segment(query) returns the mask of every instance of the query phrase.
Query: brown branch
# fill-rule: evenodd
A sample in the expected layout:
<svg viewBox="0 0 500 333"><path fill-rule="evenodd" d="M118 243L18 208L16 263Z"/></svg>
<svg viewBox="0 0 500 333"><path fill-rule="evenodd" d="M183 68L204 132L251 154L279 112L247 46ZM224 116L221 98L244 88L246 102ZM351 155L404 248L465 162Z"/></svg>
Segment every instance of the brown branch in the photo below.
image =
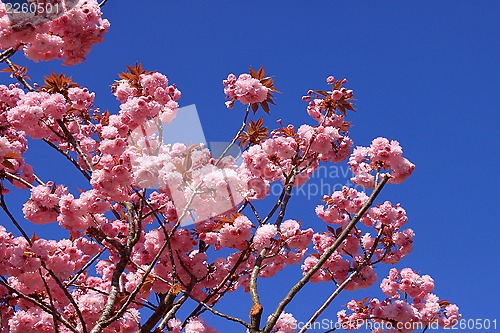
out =
<svg viewBox="0 0 500 333"><path fill-rule="evenodd" d="M175 299L178 294L173 292L173 288L171 288L167 294L160 296L160 301L158 306L154 312L142 326L138 332L143 333L149 333L161 319L165 314L168 310L172 309L173 303Z"/></svg>
<svg viewBox="0 0 500 333"><path fill-rule="evenodd" d="M331 303L345 288L351 281L361 273L362 269L369 265L370 261L373 256L375 252L383 232L384 226L383 224L379 231L375 241L373 245L368 256L366 256L362 263L360 263L355 271L349 275L347 279L342 282L336 289L320 307L311 317L298 333L303 333L309 329L317 319L328 307Z"/></svg>
<svg viewBox="0 0 500 333"><path fill-rule="evenodd" d="M31 183L28 182L24 179L14 174L8 172L4 170L3 169L3 173L8 177L21 183L27 187L31 189L34 187Z"/></svg>
<svg viewBox="0 0 500 333"><path fill-rule="evenodd" d="M91 333L99 333L110 324L109 319L113 314L114 310L113 309L116 302L119 291L120 283L120 278L126 267L130 258L133 247L139 238L134 233L135 228L134 219L132 212L134 208L133 204L129 202L125 202L123 205L127 211L127 218L129 226L129 234L127 238L127 245L123 247L122 251L120 251L120 259L113 272L109 295L100 317L90 332ZM140 227L139 229L139 235L140 233Z"/></svg>
<svg viewBox="0 0 500 333"><path fill-rule="evenodd" d="M7 49L1 53L0 54L0 63L5 61L7 59L14 55L16 52L16 50L15 49L11 47L12 48Z"/></svg>
<svg viewBox="0 0 500 333"><path fill-rule="evenodd" d="M92 258L75 274L71 280L66 283L67 286L71 286L85 270L87 270L100 256L101 255L107 250L104 248Z"/></svg>
<svg viewBox="0 0 500 333"><path fill-rule="evenodd" d="M85 322L82 314L81 311L73 297L69 291L63 284L60 279L56 276L54 272L46 266L45 262L40 258L41 265L49 274L56 283L61 290L65 295L66 297L73 306L78 317L81 323L83 329L83 333L87 333L86 323Z"/></svg>
<svg viewBox="0 0 500 333"><path fill-rule="evenodd" d="M57 277L52 270L48 269L44 261L40 258L39 258L42 267L46 270L66 296L70 302L75 308L75 310L81 322L83 328L83 332L87 333L86 327L81 312L78 307L74 299L67 289ZM21 233L31 247L32 243L31 240L11 213L6 205L2 191L2 186L0 183L0 205L6 214L8 215L12 222Z"/></svg>
<svg viewBox="0 0 500 333"><path fill-rule="evenodd" d="M281 207L276 220L275 223L276 226L279 227L284 218L284 216L289 200L291 197L291 193L295 179L296 175L295 170L294 171L293 170L289 179L286 183L284 187L285 194L284 195L283 199L280 204Z"/></svg>
<svg viewBox="0 0 500 333"><path fill-rule="evenodd" d="M174 318L176 313L179 309L189 298L185 295L183 295L174 305L171 310L167 312L167 313L163 318L159 325L158 324L157 330L161 332L167 324L170 319Z"/></svg>
<svg viewBox="0 0 500 333"><path fill-rule="evenodd" d="M109 296L109 293L103 291L96 288L87 286L85 285L75 284L74 286L81 289L86 289L94 291L103 295ZM133 301L133 303L138 305L141 307L145 307L149 309L154 311L156 308L156 306L150 302L146 300L143 302Z"/></svg>
<svg viewBox="0 0 500 333"><path fill-rule="evenodd" d="M308 283L311 278L331 256L347 237L350 232L365 213L371 205L391 176L388 174L384 174L382 180L374 189L367 201L355 215L332 245L324 251L316 264L307 272L303 276L289 291L283 299L278 305L274 312L270 316L268 321L262 332L265 333L269 333L274 327L279 317L283 312L285 308L293 299L298 292Z"/></svg>
<svg viewBox="0 0 500 333"><path fill-rule="evenodd" d="M234 322L238 323L242 325L248 329L251 327L248 323L243 320L239 318L227 315L216 310L212 307L205 303L196 299L192 298L193 300L197 302L206 309L215 315Z"/></svg>
<svg viewBox="0 0 500 333"><path fill-rule="evenodd" d="M24 86L24 88L31 92L34 92L35 90L26 80L24 77L19 75L13 74L16 79ZM4 61L8 66L11 70L12 69L15 74L16 68L10 59L8 57L3 59L3 63Z"/></svg>
<svg viewBox="0 0 500 333"><path fill-rule="evenodd" d="M249 248L244 251L242 251L237 261L230 271L214 289L207 295L203 301L204 303L208 303L222 288L233 276L238 268L243 262L245 257L248 253ZM190 314L191 315L187 316L186 320L192 317L197 315L197 313L201 310L202 306L198 305Z"/></svg>
<svg viewBox="0 0 500 333"><path fill-rule="evenodd" d="M87 180L90 180L91 178L80 166L77 161L72 158L68 153L64 151L60 148L48 140L47 139L43 139L44 143L45 142L51 147L60 153L74 165L83 175Z"/></svg>
<svg viewBox="0 0 500 333"><path fill-rule="evenodd" d="M250 333L259 332L261 319L263 311L263 309L258 293L257 284L258 276L260 272L262 265L263 260L267 249L265 248L260 251L260 252L252 271L251 275L249 288L252 301L252 307L250 313Z"/></svg>
<svg viewBox="0 0 500 333"><path fill-rule="evenodd" d="M62 119L55 120L65 135L68 141L74 148L80 156L84 162L88 169L88 171L92 172L93 171L93 167L89 161L87 157L81 148L80 144L78 142L67 128Z"/></svg>
<svg viewBox="0 0 500 333"><path fill-rule="evenodd" d="M251 206L250 207L255 217L259 223L259 225L263 225L263 222L258 213L258 212L253 204L248 200L246 200L245 205Z"/></svg>
<svg viewBox="0 0 500 333"><path fill-rule="evenodd" d="M4 188L2 183L0 183L0 207L2 208L9 218L14 225L27 241L31 246L32 244L30 239L24 230L11 213L7 206L4 198L3 189Z"/></svg>
<svg viewBox="0 0 500 333"><path fill-rule="evenodd" d="M57 311L55 307L53 297L50 291L50 289L44 276L43 276L41 268L39 268L38 271L39 275L42 280L47 293L52 311L52 315L54 326L55 332L59 332L59 327L56 315L55 314Z"/></svg>

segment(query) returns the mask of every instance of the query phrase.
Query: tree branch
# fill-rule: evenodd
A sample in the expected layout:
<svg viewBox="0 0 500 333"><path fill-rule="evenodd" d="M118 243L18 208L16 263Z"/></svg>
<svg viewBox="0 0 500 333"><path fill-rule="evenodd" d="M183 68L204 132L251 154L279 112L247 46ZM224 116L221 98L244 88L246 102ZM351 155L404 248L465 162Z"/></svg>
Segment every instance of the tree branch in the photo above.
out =
<svg viewBox="0 0 500 333"><path fill-rule="evenodd" d="M342 282L336 289L320 307L311 317L298 333L303 333L309 329L317 319L328 307L331 303L340 293L353 279L359 275L363 268L369 265L371 259L375 252L383 232L384 226L383 224L379 230L375 241L372 247L368 256L366 256L362 263L358 265L357 269L349 275L347 279Z"/></svg>
<svg viewBox="0 0 500 333"><path fill-rule="evenodd" d="M311 278L331 256L347 237L350 232L365 213L371 205L391 176L389 174L385 174L379 184L375 188L367 201L355 215L340 235L330 247L326 249L318 261L290 290L285 297L279 304L275 310L270 316L268 321L262 332L265 333L269 333L275 325L280 315L281 315L285 308L292 300L299 291L308 283Z"/></svg>

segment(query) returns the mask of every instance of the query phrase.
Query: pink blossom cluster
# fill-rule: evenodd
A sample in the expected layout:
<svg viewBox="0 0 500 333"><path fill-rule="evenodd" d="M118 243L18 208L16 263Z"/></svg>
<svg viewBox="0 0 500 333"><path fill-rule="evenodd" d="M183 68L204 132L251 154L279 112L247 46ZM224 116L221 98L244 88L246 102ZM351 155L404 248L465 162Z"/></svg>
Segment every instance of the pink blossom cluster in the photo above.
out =
<svg viewBox="0 0 500 333"><path fill-rule="evenodd" d="M294 139L281 136L277 136L268 139L261 144L252 145L242 154L243 162L238 171L240 177L246 184L250 192L249 191L248 199L263 199L269 194L270 188L270 183L283 178L284 174L292 165L292 159L297 153L298 145Z"/></svg>
<svg viewBox="0 0 500 333"><path fill-rule="evenodd" d="M57 277L64 281L68 279L86 264L90 257L98 252L98 245L90 242L84 238L79 238L73 241L65 239L59 241L39 239L35 241L31 247L34 254L42 261L46 264L47 269L51 270Z"/></svg>
<svg viewBox="0 0 500 333"><path fill-rule="evenodd" d="M332 91L319 91L309 90L306 95L302 97L302 100L309 102L307 109L307 113L321 125L326 126L342 127L345 123L346 110L353 110L351 103L349 101L353 99L353 90L352 90L342 86L349 81L346 79L335 80L334 76L329 76L325 79L327 83L332 86Z"/></svg>
<svg viewBox="0 0 500 333"><path fill-rule="evenodd" d="M401 332L405 333L424 328L437 322L441 326L446 328L455 324L460 317L457 306L446 301L440 301L436 295L431 293L434 288L434 281L429 275L420 276L408 267L399 271L393 267L390 272L388 277L383 280L380 286L382 291L389 297L384 300L373 298L368 301L350 301L346 307L351 311L349 315L345 309L338 312L338 322L346 329L358 329L364 322L369 321L380 324L385 322L390 328L386 330L379 327L372 331L376 333L386 332L391 333Z"/></svg>
<svg viewBox="0 0 500 333"><path fill-rule="evenodd" d="M18 101L25 95L23 90L17 85L0 85L0 171L4 170L19 177L29 183L34 181L32 166L26 163L22 156L28 150L28 142L26 138L26 133L23 131L13 130L9 121L8 112L11 108L15 107ZM22 182L14 179L10 179L13 185L20 188L27 188Z"/></svg>
<svg viewBox="0 0 500 333"><path fill-rule="evenodd" d="M181 98L181 92L173 85L169 85L168 77L158 72L145 72L140 75L139 82L133 82L123 79L116 82L113 86L113 93L121 104L119 113L121 122L129 127L132 131L144 123L148 119L159 117L164 124L169 124L175 117L178 107L177 101Z"/></svg>
<svg viewBox="0 0 500 333"><path fill-rule="evenodd" d="M350 179L356 184L368 188L373 188L375 183L375 178L374 173L386 170L390 170L392 178L390 182L397 184L401 183L407 179L411 174L415 167L411 162L402 156L403 151L398 142L394 140L390 141L388 139L379 137L373 140L370 147L356 147L353 152L348 162L355 177Z"/></svg>
<svg viewBox="0 0 500 333"><path fill-rule="evenodd" d="M40 239L32 239L30 243L22 237L13 237L12 233L7 233L4 227L0 226L0 274L6 277L8 285L24 295L36 295L37 299L49 303L49 297L62 316L69 318L75 318L75 308L54 278L58 279L60 283L67 281L91 259L98 251L99 247L96 243L80 237L74 240L63 239L59 241ZM9 328L8 332L24 332L53 331L53 319L51 315L32 302L20 297L3 298L9 294L4 287L0 287L2 322L4 328ZM68 291L81 312L87 326L94 325L101 313L106 299L105 293L109 287L113 265L109 266L109 261L103 260L96 266L97 273L101 274L101 278L97 276L80 275L76 282L79 287ZM137 330L137 323L138 313L136 308L131 308L124 316L110 326L111 329L125 328L127 332ZM71 332L67 327L61 326L61 332ZM78 323L77 329L81 330L81 323ZM46 293L47 287L50 291L50 296Z"/></svg>
<svg viewBox="0 0 500 333"><path fill-rule="evenodd" d="M251 104L263 102L267 99L269 92L269 88L265 87L258 79L254 78L249 74L241 74L238 78L233 74L229 74L226 80L223 81L224 87L224 92L230 100L226 102L226 106L230 109L232 109L235 101L239 101L243 104Z"/></svg>
<svg viewBox="0 0 500 333"><path fill-rule="evenodd" d="M74 85L55 93L47 89L25 93L17 86L0 86L0 169L3 177L19 187L22 182L6 175L6 170L32 185L36 177L22 158L27 149L27 136L47 141L75 163L92 188L78 191L51 181L31 188L30 197L23 207L24 218L36 224L56 222L69 233L69 239L53 240L14 236L0 225L0 272L10 287L45 304L51 304L60 316L75 326L74 331L58 322L60 332L83 331L94 326L102 315L113 283L118 295L113 312L131 295L135 295L125 312L106 329L112 332L136 332L141 322L140 310L155 294L162 297L171 292L214 306L222 294L240 289L247 293L251 290L251 275L259 261L258 278L270 278L292 265L300 264L303 272L309 272L329 248L338 243L338 247L312 277L311 282L347 283L346 290L366 288L377 282L374 266L379 263L395 264L412 250L413 230L404 228L407 221L405 209L388 201L368 209L355 227L345 232L346 226L368 201L366 193L347 187L323 198L323 204L316 208L316 215L326 223L326 232L303 227L300 221L280 215L274 220L271 213L265 220L244 210L254 208L249 200L263 199L269 194L270 183L281 180L286 188L303 185L322 162L340 162L348 157L352 144L345 119L345 109L351 110L352 91L340 86L346 82L328 78L332 92L317 91L322 97L309 102L308 112L319 123L314 126L302 125L297 130L291 125L270 131L262 129L242 154L242 163L239 167L233 157L215 158L204 145L163 144L161 130L175 118L181 93L162 73L144 71L139 65L122 74L112 89L121 106L118 114L102 113L93 108L94 96L88 89ZM355 320L429 323L438 319L443 327L460 317L456 306L440 302L432 293L434 283L429 276L419 276L410 269L393 270L380 286L388 298L383 301L372 299L368 304L352 301L347 306L352 313L339 312L339 322L356 329ZM358 177L373 187L375 171L390 170L394 183L402 182L411 172L414 166L404 158L397 142L379 138L368 148L356 148L349 162ZM34 302L22 297L11 297L16 293L0 284L0 321L10 332L55 331L54 319ZM224 83L226 95L245 104L259 103L268 99L271 88L247 74L237 77L231 74ZM177 316L169 320L165 330L181 333L217 333L200 317L194 315L183 323ZM281 313L271 333L293 333L298 323L291 313ZM91 269L80 271L95 256ZM188 220L196 223L192 228L183 228ZM135 244L126 250L133 237Z"/></svg>
<svg viewBox="0 0 500 333"><path fill-rule="evenodd" d="M182 333L180 332L189 333L219 333L216 329L207 325L203 319L198 317L194 317L189 319L185 326L182 332L182 323L179 319L175 318L168 320L168 328L170 333Z"/></svg>
<svg viewBox="0 0 500 333"><path fill-rule="evenodd" d="M313 276L312 281L316 282L336 280L343 282L348 276L349 272L358 269L360 263L366 262L368 253L373 253L368 265L361 267L360 273L347 285L346 289L351 290L368 287L377 281L373 268L374 264L380 262L390 264L395 264L412 251L413 245L414 232L410 229L401 230L407 220L406 211L399 205L393 205L387 201L368 210L361 219L361 222L372 231L363 233L362 228L351 230L347 237L339 246L323 267ZM314 234L313 239L314 249L318 254L307 257L302 267L304 272L309 271L318 261L318 257L324 253L326 249L333 245L343 230L353 217L368 200L367 194L344 186L341 191L334 192L331 196L324 196L325 205L319 205L316 209L316 214L329 225L338 225L337 230L328 225L328 232ZM374 228L378 236L372 234Z"/></svg>
<svg viewBox="0 0 500 333"><path fill-rule="evenodd" d="M109 204L107 204L95 189L92 189L87 191L81 192L79 197L75 198L72 194L68 193L61 196L59 202L59 216L56 218L60 226L69 231L74 235L77 235L79 231L84 230L96 225L99 222L106 222L106 220L103 216L104 213L109 210Z"/></svg>
<svg viewBox="0 0 500 333"><path fill-rule="evenodd" d="M351 232L334 253L328 259L324 265L315 273L311 279L313 283L324 282L337 281L337 283L341 283L348 278L350 272L354 270L358 269L359 263L363 262L365 255L360 249L359 240L360 232ZM318 252L307 257L301 267L304 272L308 272L319 261L319 256L323 254L325 250L334 244L337 236L331 233L315 233L312 239L314 251ZM353 290L367 288L372 285L377 281L377 276L371 264L361 268L360 273L347 284L346 290Z"/></svg>
<svg viewBox="0 0 500 333"><path fill-rule="evenodd" d="M59 93L51 94L44 92L27 92L18 102L16 106L7 113L7 120L15 129L23 131L29 136L35 139L40 139L48 137L52 134L50 128L55 126L54 120L61 120L66 113L67 107L65 97Z"/></svg>
<svg viewBox="0 0 500 333"><path fill-rule="evenodd" d="M233 223L224 224L220 230L218 236L215 232L209 233L204 233L202 239L210 245L215 245L218 240L221 247L234 248L240 250L245 250L249 244L248 240L249 241L253 233L252 229L253 225L252 223L246 216L242 215L235 218Z"/></svg>
<svg viewBox="0 0 500 333"><path fill-rule="evenodd" d="M153 136L145 136L135 132L131 137L135 139L136 145L128 147L127 152L131 159L131 166L135 183L140 187L153 188L158 188L159 192L166 193L173 203L177 211L177 216L199 222L215 216L227 214L235 210L236 206L242 202L247 192L246 185L239 177L233 158L229 156L222 159L217 163L209 150L202 145L197 145L189 147L183 144L165 145L158 144L158 139Z"/></svg>
<svg viewBox="0 0 500 333"><path fill-rule="evenodd" d="M344 186L341 191L336 191L330 196L325 195L323 200L326 204L326 209L324 205L318 205L315 210L318 217L327 223L340 225L342 226L348 223L352 215L357 213L362 206L368 201L368 196L363 192L359 192L355 189Z"/></svg>
<svg viewBox="0 0 500 333"><path fill-rule="evenodd" d="M8 321L8 325L4 326L9 332L16 333L28 333L51 332L55 331L52 316L38 307L32 307L25 310L16 311Z"/></svg>
<svg viewBox="0 0 500 333"><path fill-rule="evenodd" d="M243 154L243 163L240 169L240 177L245 180L250 191L249 199L264 199L269 193L270 183L280 179L285 182L294 169L301 171L295 173L293 185L300 186L307 182L318 166L318 162L332 162L337 163L343 161L349 156L353 143L347 135L348 124L344 121L345 117L345 107L332 103L332 97L328 95L322 99L316 99L310 102L308 109L313 118L321 122L316 126L305 125L300 126L296 133L293 124L271 131L271 137L260 143L251 145ZM343 96L335 101L352 99L353 92L344 88L339 88ZM226 89L231 86L231 82L237 82L235 76L230 76L224 82ZM344 108L342 113L331 109ZM347 81L336 82L337 85L341 85Z"/></svg>
<svg viewBox="0 0 500 333"><path fill-rule="evenodd" d="M7 14L5 4L0 3L0 49L16 48L23 48L26 57L34 61L58 59L64 59L63 65L72 65L82 62L89 53L93 45L101 42L110 25L107 20L101 18L102 14L97 0L81 0L72 8L65 8L63 13L60 17L31 16L20 22L12 22ZM61 10L63 5L61 1L57 1L58 8L51 2L47 1L55 14L55 8ZM49 14L49 6L45 12Z"/></svg>
<svg viewBox="0 0 500 333"><path fill-rule="evenodd" d="M307 109L307 113L315 120L320 124L323 124L323 126L330 126L339 127L343 124L345 117L344 115L335 113L328 116L325 115L325 105L323 99L316 98L311 100L310 96L304 96L302 100L310 100Z"/></svg>
<svg viewBox="0 0 500 333"><path fill-rule="evenodd" d="M154 133L159 132L159 119L167 124L174 118L178 107L177 101L181 95L180 91L174 85L170 85L166 76L157 72L140 74L140 82L133 82L123 79L113 85L113 92L121 103L119 114L109 116L108 122L97 124L96 129L101 139L99 146L99 154L92 157L96 169L92 174L91 183L103 198L112 198L116 200L126 200L129 196L132 184L142 187L155 187L158 183L159 171L163 168L162 161L170 159L169 148L158 143L158 137L154 137ZM152 153L156 141L156 148L163 150L159 153Z"/></svg>
<svg viewBox="0 0 500 333"><path fill-rule="evenodd" d="M301 229L300 223L291 219L283 222L277 231L277 239L274 238L274 228L268 227L259 232L260 227L255 233L255 237L259 237L256 249L266 248L270 258L264 260L265 267L261 271L260 276L265 277L272 277L278 272L284 269L286 265L294 265L300 263L303 259L311 242L313 235L313 229L309 228L305 230Z"/></svg>
<svg viewBox="0 0 500 333"><path fill-rule="evenodd" d="M349 156L353 143L349 137L340 134L339 128L332 126L321 126L314 127L307 125L301 125L298 130L298 134L303 140L301 143L301 149L305 152L310 145L309 152L311 154L316 154L319 160L324 162L329 161L336 163L344 160Z"/></svg>
<svg viewBox="0 0 500 333"><path fill-rule="evenodd" d="M383 263L390 264L396 264L413 250L413 239L415 235L412 229L400 229L407 221L406 211L398 204L393 206L388 200L382 204L377 205L376 207L370 208L360 221L364 224L377 230L384 227L380 243L385 246L376 248L374 253L376 258ZM372 248L376 240L371 234L367 233L362 236L361 241L365 250L368 251Z"/></svg>
<svg viewBox="0 0 500 333"><path fill-rule="evenodd" d="M35 139L45 139L57 145L64 150L71 150L75 149L63 139L64 135L57 121L63 121L68 130L80 144L82 151L86 153L89 160L96 147L96 141L91 137L95 132L94 125L83 122L79 118L92 108L95 94L91 93L87 89L76 86L68 89L66 96L61 93L49 93L45 91L33 91L25 93L15 85L8 86L0 86L0 96L2 108L0 110L0 121L7 125L2 131L6 137L11 137L10 142L19 148L11 150L17 155L22 155L27 148L24 136L28 136ZM30 184L34 181L33 176L29 177L31 167L23 162L22 159L18 159L19 164L16 169L25 168L26 179ZM83 166L83 160L79 156L78 161Z"/></svg>
<svg viewBox="0 0 500 333"><path fill-rule="evenodd" d="M69 87L68 90L68 102L72 105L70 106L78 111L84 111L92 107L94 102L95 94L94 92L90 92L87 88L77 87ZM59 119L57 118L53 117L56 119Z"/></svg>
<svg viewBox="0 0 500 333"><path fill-rule="evenodd" d="M256 227L244 216L237 216L234 221L226 223L221 227L213 222L198 223L196 227L199 233L199 239L218 250L225 248L236 248L243 252L248 249L252 250L251 255L240 267L237 272L240 276L236 284L232 285L231 292L242 286L246 293L249 289L250 273L257 257L263 249L268 256L262 261L263 269L259 272L259 277L268 278L274 276L288 265L294 265L300 263L306 253L314 232L311 228L303 230L298 222L294 220L285 220L279 227L268 224ZM241 254L241 252L236 252L224 259L220 258L216 259L213 264L219 270L209 275L214 282L224 277Z"/></svg>
<svg viewBox="0 0 500 333"><path fill-rule="evenodd" d="M90 181L93 188L105 199L112 198L117 201L123 201L129 199L131 188L129 187L133 185L133 176L130 165L130 159L117 157L116 160L111 154L107 154L100 157L94 157L94 160L99 161L96 165Z"/></svg>
<svg viewBox="0 0 500 333"><path fill-rule="evenodd" d="M295 168L299 170L294 179L294 186L303 185L316 170L320 161L341 162L349 156L349 151L352 145L352 141L349 137L340 134L338 128L330 127L302 125L295 134L294 127L290 125L283 129L273 131L272 136L261 143L250 146L242 155L243 163L240 168L240 177L246 181L248 188L254 193L249 195L249 199L264 199L269 192L270 183L279 180L286 182L286 178Z"/></svg>
<svg viewBox="0 0 500 333"><path fill-rule="evenodd" d="M275 328L270 332L277 333L292 333L296 331L297 327L297 321L294 317L293 314L289 313L283 312L279 317L276 323Z"/></svg>
<svg viewBox="0 0 500 333"><path fill-rule="evenodd" d="M26 219L37 224L44 224L56 221L60 213L59 206L59 201L63 195L67 194L67 188L61 184L56 186L53 182L49 182L45 185L40 185L31 189L31 195L28 201L23 205L23 212Z"/></svg>

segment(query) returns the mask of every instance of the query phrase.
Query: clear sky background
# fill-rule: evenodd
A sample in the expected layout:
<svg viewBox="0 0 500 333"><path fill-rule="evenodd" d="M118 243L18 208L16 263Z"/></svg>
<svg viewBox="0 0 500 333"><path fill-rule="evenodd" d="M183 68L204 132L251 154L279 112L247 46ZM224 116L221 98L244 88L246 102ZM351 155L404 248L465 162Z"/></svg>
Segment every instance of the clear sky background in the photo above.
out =
<svg viewBox="0 0 500 333"><path fill-rule="evenodd" d="M265 64L266 72L275 77L276 86L282 93L276 96L276 105L265 119L271 128L279 117L286 124L315 123L306 113L306 104L299 99L309 89L325 89L325 76L347 77L356 97L356 113L348 114L353 126L350 133L356 145L368 145L374 137L382 136L400 141L407 158L417 165L413 176L400 186L387 186L381 198L402 203L409 217L408 226L416 232L414 251L396 267L412 267L420 273L432 275L436 284L435 292L442 298L458 304L465 319L500 319L498 239L499 232L498 200L499 171L500 1L401 1L149 1L109 0L102 10L112 24L103 44L95 46L86 63L63 70L77 82L96 92L96 105L116 113L119 105L111 94L109 86L126 65L141 61L146 69L162 71L182 92L181 107L195 103L208 141L229 141L241 122L244 110L240 105L231 111L225 108L221 81L232 71L237 75ZM33 143L27 156L43 179L72 184L77 174L67 171L68 164L38 143ZM288 309L301 321L307 320L316 307L326 298L333 286L322 284L307 289ZM276 279L261 283L266 316L300 274L296 269ZM305 226L324 226L313 213L322 196L309 197L299 194L291 204L286 218L302 219ZM384 298L377 284L370 289L354 293L345 292L321 318L336 319L336 313L351 297L362 298L368 295ZM240 294L221 303L220 310L246 318L251 304L247 295L243 301ZM15 56L17 63L29 64L31 78L38 81L52 70L60 72L59 62L33 64ZM12 193L11 206L19 211L24 194ZM244 332L240 327L223 323L219 326L220 332ZM390 266L379 266L379 279L385 277ZM329 176L330 184L342 184L346 179Z"/></svg>

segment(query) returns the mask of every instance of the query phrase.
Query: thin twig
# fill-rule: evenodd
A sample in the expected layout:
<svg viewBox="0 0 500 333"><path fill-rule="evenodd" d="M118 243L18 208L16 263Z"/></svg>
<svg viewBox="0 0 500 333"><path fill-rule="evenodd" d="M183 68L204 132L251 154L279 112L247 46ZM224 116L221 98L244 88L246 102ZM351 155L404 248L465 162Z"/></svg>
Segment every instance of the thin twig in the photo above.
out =
<svg viewBox="0 0 500 333"><path fill-rule="evenodd" d="M25 89L29 90L30 92L34 92L35 90L26 80L24 77L19 75L13 74L16 79L25 87ZM2 60L7 64L9 68L13 70L15 74L16 68L15 66L9 58L6 58Z"/></svg>
<svg viewBox="0 0 500 333"><path fill-rule="evenodd" d="M80 144L79 143L68 129L62 120L58 119L60 120L56 120L56 121L63 132L66 136L66 138L68 141L74 148L80 156L84 162L88 169L88 171L92 172L93 171L93 167L89 161L86 155L81 148Z"/></svg>
<svg viewBox="0 0 500 333"><path fill-rule="evenodd" d="M241 127L233 138L231 142L225 149L216 161L215 166L218 166L221 160L225 157L228 152L234 145L245 128L249 113L250 107L251 104L248 104L244 118Z"/></svg>
<svg viewBox="0 0 500 333"><path fill-rule="evenodd" d="M72 158L68 153L64 151L59 147L54 144L47 139L43 139L44 143L45 142L51 147L60 153L73 164L86 179L89 180L91 179L91 175L90 177L80 166L77 161Z"/></svg>
<svg viewBox="0 0 500 333"><path fill-rule="evenodd" d="M31 183L28 182L24 179L18 176L7 171L3 170L3 173L7 176L21 183L31 189L34 187Z"/></svg>
<svg viewBox="0 0 500 333"><path fill-rule="evenodd" d="M86 263L73 277L73 278L66 283L67 286L71 286L85 270L93 264L93 263L108 249L104 248Z"/></svg>
<svg viewBox="0 0 500 333"><path fill-rule="evenodd" d="M227 315L216 310L212 307L205 303L194 298L191 298L194 300L204 307L206 309L215 315L223 318L240 324L249 329L250 325L246 322L243 320L239 318Z"/></svg>
<svg viewBox="0 0 500 333"><path fill-rule="evenodd" d="M0 207L2 208L9 218L14 225L23 236L30 245L32 245L32 243L30 239L24 230L17 221L8 208L5 201L3 191L3 184L0 183Z"/></svg>

